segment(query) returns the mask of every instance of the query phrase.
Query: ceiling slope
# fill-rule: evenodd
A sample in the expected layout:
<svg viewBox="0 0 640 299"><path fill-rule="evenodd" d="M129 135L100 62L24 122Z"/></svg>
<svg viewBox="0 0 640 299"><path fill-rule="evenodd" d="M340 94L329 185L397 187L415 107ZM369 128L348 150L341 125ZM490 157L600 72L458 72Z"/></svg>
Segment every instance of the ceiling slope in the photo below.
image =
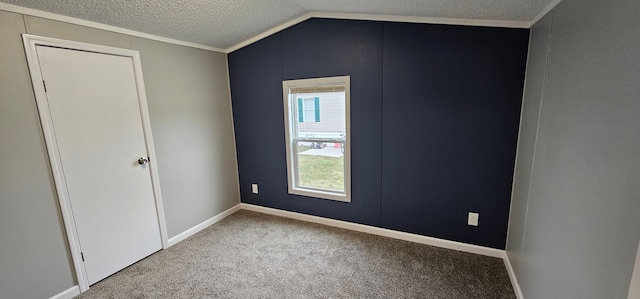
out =
<svg viewBox="0 0 640 299"><path fill-rule="evenodd" d="M436 23L509 27L527 27L532 20L551 3L558 0L352 0L193 0L187 1L119 0L0 0L4 3L118 27L147 34L206 46L215 49L232 49L248 43L260 36L280 30L310 17L328 17Z"/></svg>

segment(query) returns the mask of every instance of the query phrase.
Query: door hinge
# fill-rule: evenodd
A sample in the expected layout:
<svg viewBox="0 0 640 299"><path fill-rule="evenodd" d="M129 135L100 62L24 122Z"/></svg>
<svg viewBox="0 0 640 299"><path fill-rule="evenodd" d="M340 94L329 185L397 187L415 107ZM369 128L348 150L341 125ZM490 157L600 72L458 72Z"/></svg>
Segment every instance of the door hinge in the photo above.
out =
<svg viewBox="0 0 640 299"><path fill-rule="evenodd" d="M81 256L83 263L85 261L84 257L83 252L81 252Z"/></svg>
<svg viewBox="0 0 640 299"><path fill-rule="evenodd" d="M44 91L47 92L46 84L44 80L43 81Z"/></svg>

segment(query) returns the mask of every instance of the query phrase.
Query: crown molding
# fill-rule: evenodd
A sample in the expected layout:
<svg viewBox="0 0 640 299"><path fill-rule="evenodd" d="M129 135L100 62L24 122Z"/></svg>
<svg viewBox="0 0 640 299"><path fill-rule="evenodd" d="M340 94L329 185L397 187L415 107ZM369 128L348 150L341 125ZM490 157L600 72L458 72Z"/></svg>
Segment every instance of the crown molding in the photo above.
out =
<svg viewBox="0 0 640 299"><path fill-rule="evenodd" d="M226 53L224 49L212 47L210 46L173 39L145 33L114 26L67 16L14 5L3 3L0 2L0 10L22 14L37 17L79 25L128 35L178 45L201 49L215 52Z"/></svg>
<svg viewBox="0 0 640 299"><path fill-rule="evenodd" d="M383 15L350 13L328 12L319 11L306 13L296 18L274 27L225 49L159 36L105 24L38 10L0 2L0 10L49 19L128 35L173 44L228 54L276 33L312 18L379 21L433 24L473 26L513 28L530 28L562 1L560 0L553 0L537 15L530 21L491 20L477 19L444 18L413 16Z"/></svg>
<svg viewBox="0 0 640 299"><path fill-rule="evenodd" d="M554 0L551 2L539 13L529 22L528 27L529 28L533 27L536 23L554 9L561 1L562 0Z"/></svg>
<svg viewBox="0 0 640 299"><path fill-rule="evenodd" d="M226 53L230 53L260 40L283 30L302 22L307 20L313 17L313 13L307 13L303 15L277 26L271 28L257 35L247 39L230 47L225 50Z"/></svg>
<svg viewBox="0 0 640 299"><path fill-rule="evenodd" d="M312 18L339 19L354 20L380 21L414 23L437 24L472 26L494 27L513 28L530 28L531 21L514 21L492 20L470 19L446 18L440 18L413 16L382 15L368 14L343 13L331 12L310 12L276 27L275 27L226 49L226 53L230 53L285 29Z"/></svg>
<svg viewBox="0 0 640 299"><path fill-rule="evenodd" d="M347 19L352 20L384 21L391 22L419 23L432 24L458 25L471 26L493 27L514 28L528 28L529 22L525 21L494 20L474 19L446 18L414 16L384 15L348 13L330 12L312 12L312 17L317 18Z"/></svg>

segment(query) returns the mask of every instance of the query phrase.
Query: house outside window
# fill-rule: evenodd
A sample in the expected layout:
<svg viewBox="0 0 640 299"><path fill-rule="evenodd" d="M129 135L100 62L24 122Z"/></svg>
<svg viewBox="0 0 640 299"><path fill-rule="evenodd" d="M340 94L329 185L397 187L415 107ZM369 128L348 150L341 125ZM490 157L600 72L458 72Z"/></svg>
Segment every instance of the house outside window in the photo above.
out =
<svg viewBox="0 0 640 299"><path fill-rule="evenodd" d="M298 98L299 122L320 122L320 116L319 97L315 97L311 98Z"/></svg>
<svg viewBox="0 0 640 299"><path fill-rule="evenodd" d="M290 194L350 202L350 149L349 114L350 80L349 76L334 77L283 81L283 86L287 151L288 189Z"/></svg>

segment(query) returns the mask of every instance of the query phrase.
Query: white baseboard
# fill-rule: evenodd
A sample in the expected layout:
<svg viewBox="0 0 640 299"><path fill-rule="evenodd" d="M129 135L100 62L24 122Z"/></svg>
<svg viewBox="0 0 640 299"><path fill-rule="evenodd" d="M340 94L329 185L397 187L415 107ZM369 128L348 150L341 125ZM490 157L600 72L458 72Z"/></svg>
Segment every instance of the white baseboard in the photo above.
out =
<svg viewBox="0 0 640 299"><path fill-rule="evenodd" d="M424 236L365 225L299 213L270 208L249 204L241 203L211 218L168 240L169 246L172 246L213 224L223 219L241 209L288 218L336 227L361 232L397 239L433 246L499 258L503 259L513 287L518 299L524 299L512 266L506 252L502 250L481 246ZM80 290L78 286L74 286L50 298L51 299L70 299L80 294Z"/></svg>
<svg viewBox="0 0 640 299"><path fill-rule="evenodd" d="M520 287L514 270L512 266L509 258L506 252L505 250L503 258L510 280L515 292L516 296L517 299L524 299L521 288Z"/></svg>
<svg viewBox="0 0 640 299"><path fill-rule="evenodd" d="M268 214L289 218L310 222L336 227L397 239L428 245L493 257L504 258L505 254L504 250L497 249L475 245L458 242L397 231L365 225L304 214L242 203L241 208L247 210Z"/></svg>
<svg viewBox="0 0 640 299"><path fill-rule="evenodd" d="M361 232L417 243L466 252L503 259L506 268L517 299L524 299L512 266L508 257L506 251L487 247L469 244L414 234L402 232L370 226L304 214L242 203L241 209L247 210L310 222Z"/></svg>
<svg viewBox="0 0 640 299"><path fill-rule="evenodd" d="M51 297L50 299L70 299L80 294L80 291L79 286L76 285L58 294Z"/></svg>
<svg viewBox="0 0 640 299"><path fill-rule="evenodd" d="M238 204L233 207L195 226L169 239L168 242L169 247L170 247L197 233L202 230L215 223L223 219L241 209L241 204Z"/></svg>

